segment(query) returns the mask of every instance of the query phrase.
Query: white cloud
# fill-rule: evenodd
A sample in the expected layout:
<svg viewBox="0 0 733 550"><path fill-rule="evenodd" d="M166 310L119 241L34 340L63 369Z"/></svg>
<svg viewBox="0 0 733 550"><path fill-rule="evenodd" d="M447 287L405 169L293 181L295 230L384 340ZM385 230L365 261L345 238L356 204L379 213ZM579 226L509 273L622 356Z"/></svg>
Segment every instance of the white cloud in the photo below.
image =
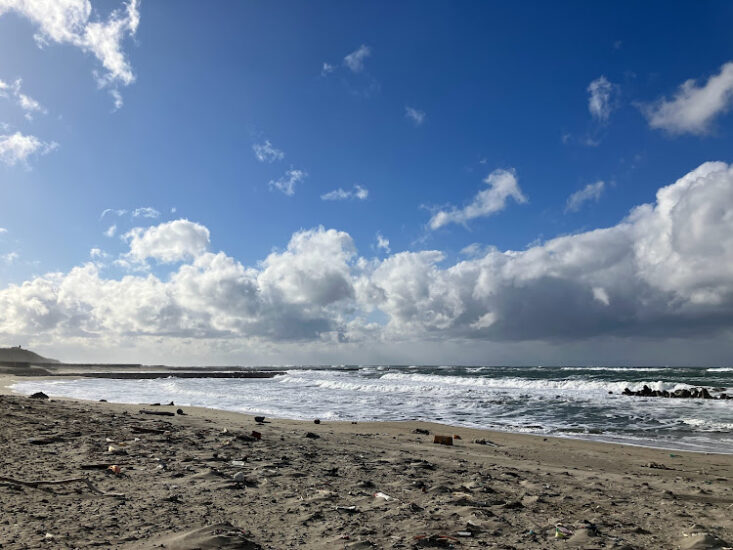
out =
<svg viewBox="0 0 733 550"><path fill-rule="evenodd" d="M114 104L113 110L116 111L122 108L124 103L123 98L120 92L115 89L110 90L111 98L113 98Z"/></svg>
<svg viewBox="0 0 733 550"><path fill-rule="evenodd" d="M376 245L378 249L384 250L386 253L390 253L391 249L390 248L390 243L389 239L385 238L381 233L377 233L376 237L377 241Z"/></svg>
<svg viewBox="0 0 733 550"><path fill-rule="evenodd" d="M160 216L160 212L154 208L150 207L142 207L136 209L131 213L133 218L139 217L146 218L156 218Z"/></svg>
<svg viewBox="0 0 733 550"><path fill-rule="evenodd" d="M139 227L132 229L122 237L129 243L130 250L127 256L134 261L140 263L148 259L154 259L164 263L171 263L190 258L196 258L206 251L209 243L209 232L207 228L199 224L184 219L180 219L143 229Z"/></svg>
<svg viewBox="0 0 733 550"><path fill-rule="evenodd" d="M321 76L326 76L331 73L334 72L335 68L333 65L326 62L325 61L322 65Z"/></svg>
<svg viewBox="0 0 733 550"><path fill-rule="evenodd" d="M0 255L0 259L5 263L8 264L12 264L18 259L19 255L17 252L11 252L3 255Z"/></svg>
<svg viewBox="0 0 733 550"><path fill-rule="evenodd" d="M641 342L715 337L727 343L733 314L733 175L733 166L721 162L704 164L658 192L656 202L639 206L615 226L555 238L520 251L502 251L484 244L471 247L469 259L449 264L441 250L407 251L370 259L359 257L352 238L345 232L320 227L294 233L285 248L248 267L223 252L209 253L209 229L184 219L144 229L136 228L126 237L131 249L123 256L135 262L183 263L158 266L162 273L129 274L119 279L106 278L93 261L64 272L51 273L0 289L0 337L59 343L71 341L96 346L121 346L120 342L148 340L158 345L191 344L196 341L266 348L273 343L298 342L333 350L339 342L361 342L370 349L408 341L421 348L427 344L467 346L474 342L552 342L567 346L601 337L618 339L617 350Z"/></svg>
<svg viewBox="0 0 733 550"><path fill-rule="evenodd" d="M20 108L25 112L25 118L29 120L33 120L33 113L47 114L47 110L36 100L22 92L22 79L18 78L12 84L8 84L0 79L0 97L12 97Z"/></svg>
<svg viewBox="0 0 733 550"><path fill-rule="evenodd" d="M652 128L662 129L672 134L679 134L688 133L701 135L709 132L713 121L716 117L728 111L733 103L733 62L728 62L722 66L719 73L710 77L704 85L700 86L695 80L691 79L683 83L672 99L662 98L651 104L642 106L642 110Z"/></svg>
<svg viewBox="0 0 733 550"><path fill-rule="evenodd" d="M589 94L588 105L589 111L593 117L602 122L607 122L612 110L612 94L614 90L614 85L603 75L590 83L587 89Z"/></svg>
<svg viewBox="0 0 733 550"><path fill-rule="evenodd" d="M569 196L566 203L565 212L577 212L585 202L590 201L598 202L605 188L605 183L600 180L594 183L586 185L583 189L575 192Z"/></svg>
<svg viewBox="0 0 733 550"><path fill-rule="evenodd" d="M276 180L271 180L269 183L270 188L278 189L287 196L293 196L295 193L295 187L304 180L307 174L304 170L291 169L287 170L284 176Z"/></svg>
<svg viewBox="0 0 733 550"><path fill-rule="evenodd" d="M108 209L110 208L103 210L101 214L99 219L101 220L108 214L113 214L118 216L122 216L129 212L125 209Z"/></svg>
<svg viewBox="0 0 733 550"><path fill-rule="evenodd" d="M514 171L497 169L487 176L484 182L490 187L479 192L470 204L461 209L452 208L448 210L442 210L433 215L429 223L430 228L434 230L451 223L464 224L472 219L488 216L505 208L507 199L511 197L518 203L525 203L528 199L522 194Z"/></svg>
<svg viewBox="0 0 733 550"><path fill-rule="evenodd" d="M105 236L111 238L116 234L117 229L117 225L113 223L104 233Z"/></svg>
<svg viewBox="0 0 733 550"><path fill-rule="evenodd" d="M15 132L14 134L0 135L0 162L9 166L13 166L19 163L27 163L28 158L35 154L44 155L58 147L55 142L43 142L34 136L21 134L20 132Z"/></svg>
<svg viewBox="0 0 733 550"><path fill-rule="evenodd" d="M256 157L261 162L273 163L271 162L282 160L285 156L284 152L274 147L268 139L262 144L254 144L252 147Z"/></svg>
<svg viewBox="0 0 733 550"><path fill-rule="evenodd" d="M44 46L52 42L60 44L71 44L85 52L93 54L102 65L105 73L97 76L99 86L130 85L135 78L129 62L123 50L122 43L126 37L135 35L139 22L139 0L131 0L121 9L114 10L105 21L91 18L93 12L90 0L61 0L57 1L35 0L1 0L0 5L0 16L8 12L15 12L25 17L38 26L39 30L35 37L39 46Z"/></svg>
<svg viewBox="0 0 733 550"><path fill-rule="evenodd" d="M413 122L417 126L422 125L426 117L426 113L425 112L409 106L405 106L405 116Z"/></svg>
<svg viewBox="0 0 733 550"><path fill-rule="evenodd" d="M353 199L364 200L368 198L369 192L367 189L357 183L352 190L347 191L341 188L329 192L320 196L322 200L332 201Z"/></svg>
<svg viewBox="0 0 733 550"><path fill-rule="evenodd" d="M9 231L6 228L0 227L0 234L5 234Z"/></svg>
<svg viewBox="0 0 733 550"><path fill-rule="evenodd" d="M363 43L358 49L350 53L344 57L344 63L352 72L357 73L363 71L365 59L371 55L371 49Z"/></svg>

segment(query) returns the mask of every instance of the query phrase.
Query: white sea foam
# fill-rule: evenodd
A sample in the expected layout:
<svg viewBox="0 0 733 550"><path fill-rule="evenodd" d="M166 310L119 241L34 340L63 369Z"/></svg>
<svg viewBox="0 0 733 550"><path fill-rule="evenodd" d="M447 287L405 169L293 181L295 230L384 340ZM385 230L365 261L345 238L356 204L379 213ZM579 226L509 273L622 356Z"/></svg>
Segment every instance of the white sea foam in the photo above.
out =
<svg viewBox="0 0 733 550"><path fill-rule="evenodd" d="M733 372L733 368L731 367L723 367L721 368L709 368L705 370L708 372Z"/></svg>
<svg viewBox="0 0 733 550"><path fill-rule="evenodd" d="M50 395L128 403L173 402L180 406L194 405L283 418L338 420L423 420L475 427L546 434L560 434L620 441L657 443L669 446L733 452L733 441L723 433L733 427L733 402L714 400L631 398L621 395L624 388L639 390L646 384L653 389L670 390L693 387L680 378L675 381L665 374L666 381L639 381L645 372L621 371L614 374L576 373L564 379L560 368L543 367L546 378L535 368L516 369L483 367L475 372L465 368L406 367L402 368L377 366L357 369L292 369L271 379L198 379L118 380L101 379L22 381L12 388L21 393L45 392ZM727 375L714 375L715 380L725 379Z"/></svg>

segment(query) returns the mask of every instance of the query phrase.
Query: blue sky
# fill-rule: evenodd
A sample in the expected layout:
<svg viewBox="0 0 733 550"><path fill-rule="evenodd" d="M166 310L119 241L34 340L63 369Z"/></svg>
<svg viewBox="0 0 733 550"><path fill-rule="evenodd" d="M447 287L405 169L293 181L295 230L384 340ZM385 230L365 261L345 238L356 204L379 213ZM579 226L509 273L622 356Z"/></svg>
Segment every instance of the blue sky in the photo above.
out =
<svg viewBox="0 0 733 550"><path fill-rule="evenodd" d="M203 11L197 2L95 2L64 0L52 8L9 0L0 3L0 307L0 342L29 344L73 357L288 362L371 361L443 362L670 362L692 349L682 361L721 362L730 351L729 273L719 265L728 248L729 211L728 165L694 171L708 161L732 162L733 47L728 26L733 8L727 3L529 3L520 7L497 3L402 2L226 3ZM623 254L604 241L589 246L603 261L572 252L561 261L552 246L576 246L600 227L625 232ZM698 183L666 211L656 192L688 175ZM646 243L638 228L648 223L672 236L667 243ZM687 226L708 228L701 242L683 243L674 236ZM192 269L199 271L197 300L176 285ZM222 271L201 263L220 252L235 267ZM655 210L645 219L629 221L628 213L643 203ZM539 324L523 323L503 317L518 309ZM211 309L217 298L230 305L252 295L255 302ZM78 283L75 273L93 269L93 281ZM698 253L711 239L717 248L701 260ZM115 299L131 306L104 312ZM670 352L657 352L663 340Z"/></svg>

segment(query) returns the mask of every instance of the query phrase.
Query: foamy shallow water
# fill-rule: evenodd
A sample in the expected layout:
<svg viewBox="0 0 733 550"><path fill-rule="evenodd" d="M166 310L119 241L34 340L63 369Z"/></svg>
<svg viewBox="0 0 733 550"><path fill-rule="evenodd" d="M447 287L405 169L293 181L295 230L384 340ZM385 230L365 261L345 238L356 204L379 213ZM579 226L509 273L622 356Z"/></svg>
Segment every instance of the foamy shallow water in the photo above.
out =
<svg viewBox="0 0 733 550"><path fill-rule="evenodd" d="M673 389L705 386L714 391L733 391L733 369L675 368L653 367L384 367L295 368L271 379L188 379L126 380L97 379L26 381L15 384L12 389L24 395L43 390L48 395L126 403L174 402L178 405L198 406L284 418L364 421L418 420L489 429L601 440L678 449L733 453L733 401L723 401L626 397L620 394L625 387L640 389L645 383L654 389Z"/></svg>

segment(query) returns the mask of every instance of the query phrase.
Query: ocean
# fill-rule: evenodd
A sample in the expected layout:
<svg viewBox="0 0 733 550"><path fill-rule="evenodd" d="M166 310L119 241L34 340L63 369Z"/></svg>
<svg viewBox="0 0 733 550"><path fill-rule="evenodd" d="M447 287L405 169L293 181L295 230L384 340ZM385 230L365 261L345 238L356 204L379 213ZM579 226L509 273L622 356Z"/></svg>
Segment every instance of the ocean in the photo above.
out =
<svg viewBox="0 0 733 550"><path fill-rule="evenodd" d="M125 403L173 402L182 406L199 406L282 418L333 421L389 421L416 420L521 433L588 439L681 450L733 453L733 400L676 399L632 397L620 394L624 389L639 390L645 384L654 389L674 391L681 388L706 387L714 395L724 392L733 393L733 368L673 367L588 367L332 366L328 367L288 367L283 375L262 379L243 379L171 378L148 380L97 379L22 381L13 386L14 391L25 394L42 391L49 395Z"/></svg>

